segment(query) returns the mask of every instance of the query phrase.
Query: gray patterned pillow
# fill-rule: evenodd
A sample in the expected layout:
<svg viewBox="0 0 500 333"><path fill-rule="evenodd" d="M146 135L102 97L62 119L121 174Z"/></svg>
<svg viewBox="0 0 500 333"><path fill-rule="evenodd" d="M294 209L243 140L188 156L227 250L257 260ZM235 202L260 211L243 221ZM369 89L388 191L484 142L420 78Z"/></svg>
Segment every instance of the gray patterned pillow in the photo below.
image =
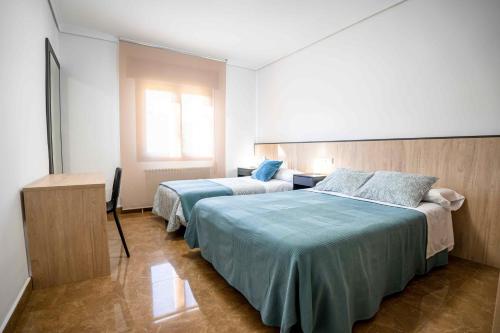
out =
<svg viewBox="0 0 500 333"><path fill-rule="evenodd" d="M332 173L322 181L317 184L315 188L316 190L337 192L345 194L351 195L360 187L373 176L373 172L367 172L351 170L343 168L339 168Z"/></svg>
<svg viewBox="0 0 500 333"><path fill-rule="evenodd" d="M355 192L354 196L372 200L385 202L410 207L417 207L423 197L431 188L438 178L429 176L397 172L383 171L377 171L370 180Z"/></svg>

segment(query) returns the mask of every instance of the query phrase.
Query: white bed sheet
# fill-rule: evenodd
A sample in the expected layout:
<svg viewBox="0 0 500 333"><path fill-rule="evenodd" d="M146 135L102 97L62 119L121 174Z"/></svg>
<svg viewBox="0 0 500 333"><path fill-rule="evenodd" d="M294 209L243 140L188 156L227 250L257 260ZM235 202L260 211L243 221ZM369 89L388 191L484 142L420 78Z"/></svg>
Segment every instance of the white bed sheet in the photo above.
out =
<svg viewBox="0 0 500 333"><path fill-rule="evenodd" d="M251 194L266 193L288 191L293 189L293 184L290 182L274 179L264 182L247 176L247 177L219 178L213 179L209 179L212 181L228 187L232 189L234 195L242 195Z"/></svg>
<svg viewBox="0 0 500 333"><path fill-rule="evenodd" d="M187 226L186 221L183 214L182 205L176 192L164 186L159 186L155 195L153 207L153 213L167 220L167 232L173 232L179 229L182 225ZM289 182L281 180L273 179L267 182L263 182L252 178L248 177L221 178L210 179L210 180L232 189L234 195L243 195L275 192L288 191L293 189L293 184Z"/></svg>
<svg viewBox="0 0 500 333"><path fill-rule="evenodd" d="M454 246L454 239L452 219L451 211L435 203L425 202L421 202L416 208L402 206L398 205L351 196L335 192L323 191L319 191L312 189L306 189L310 191L349 198L364 201L372 202L384 205L398 207L420 211L425 214L427 222L427 240L426 257L427 259L446 249L451 252Z"/></svg>

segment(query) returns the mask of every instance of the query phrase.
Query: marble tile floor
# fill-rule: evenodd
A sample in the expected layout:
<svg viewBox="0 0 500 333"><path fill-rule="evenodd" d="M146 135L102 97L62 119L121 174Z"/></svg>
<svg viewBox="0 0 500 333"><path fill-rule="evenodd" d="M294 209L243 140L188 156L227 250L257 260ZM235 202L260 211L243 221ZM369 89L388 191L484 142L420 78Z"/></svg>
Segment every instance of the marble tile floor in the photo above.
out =
<svg viewBox="0 0 500 333"><path fill-rule="evenodd" d="M123 216L122 223L131 254L131 259L126 258L113 222L108 222L112 274L109 276L48 289L33 291L28 303L17 324L16 331L25 332L278 332L279 329L262 325L258 312L205 261L196 250L188 250L181 233L166 234L163 219L147 214L127 214ZM451 257L449 266L437 269L425 276L415 278L402 293L385 298L375 318L354 324L353 332L402 332L442 333L473 332L491 333L491 329L499 270Z"/></svg>

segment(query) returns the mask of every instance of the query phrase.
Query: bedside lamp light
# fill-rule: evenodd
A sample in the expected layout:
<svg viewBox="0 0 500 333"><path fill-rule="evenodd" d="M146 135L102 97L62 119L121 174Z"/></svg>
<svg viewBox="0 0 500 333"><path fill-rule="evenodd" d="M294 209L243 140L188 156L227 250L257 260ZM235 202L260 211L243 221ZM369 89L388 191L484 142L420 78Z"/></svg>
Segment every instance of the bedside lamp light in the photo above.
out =
<svg viewBox="0 0 500 333"><path fill-rule="evenodd" d="M251 158L250 163L248 165L251 167L257 167L267 158L264 156L253 156L253 158Z"/></svg>
<svg viewBox="0 0 500 333"><path fill-rule="evenodd" d="M328 174L332 171L332 167L334 162L334 158L318 158L313 161L313 171L314 173L323 174Z"/></svg>

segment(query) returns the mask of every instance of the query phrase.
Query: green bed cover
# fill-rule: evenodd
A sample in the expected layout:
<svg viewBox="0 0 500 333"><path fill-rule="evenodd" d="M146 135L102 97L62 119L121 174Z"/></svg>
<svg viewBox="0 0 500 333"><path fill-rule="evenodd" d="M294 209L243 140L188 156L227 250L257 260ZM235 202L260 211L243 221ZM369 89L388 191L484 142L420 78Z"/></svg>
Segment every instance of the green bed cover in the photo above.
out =
<svg viewBox="0 0 500 333"><path fill-rule="evenodd" d="M191 248L200 248L202 256L235 288L240 291L255 308L260 311L262 320L267 325L280 326L283 333L299 327L304 332L351 332L354 321L371 318L376 312L384 296L401 291L416 274L423 274L434 266L446 264L448 256L446 251L426 261L427 224L425 215L418 211L303 190L276 193L212 198L199 201L194 208L184 237Z"/></svg>
<svg viewBox="0 0 500 333"><path fill-rule="evenodd" d="M233 192L232 189L212 181L204 179L197 179L195 180L188 180L168 181L160 183L161 186L164 186L169 188L177 193L180 199L185 220L189 222L193 206L201 199L220 196L232 196Z"/></svg>

